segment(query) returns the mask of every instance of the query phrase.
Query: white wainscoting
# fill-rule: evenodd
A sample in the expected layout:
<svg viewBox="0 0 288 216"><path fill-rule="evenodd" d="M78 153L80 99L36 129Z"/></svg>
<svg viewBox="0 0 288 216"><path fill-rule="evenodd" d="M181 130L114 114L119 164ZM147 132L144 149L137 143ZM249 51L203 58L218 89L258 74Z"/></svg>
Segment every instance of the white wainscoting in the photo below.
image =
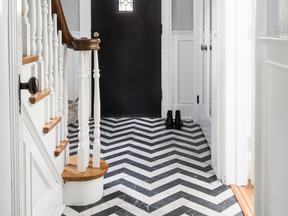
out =
<svg viewBox="0 0 288 216"><path fill-rule="evenodd" d="M44 216L59 215L64 210L65 206L63 203L63 185L56 182L54 176L31 135L29 130L25 124L23 124L23 164L23 173L25 192L24 196L25 198L25 215L37 216L40 215Z"/></svg>
<svg viewBox="0 0 288 216"><path fill-rule="evenodd" d="M261 215L265 216L276 215L284 215L287 210L287 199L288 189L286 186L288 175L287 169L288 159L287 154L288 150L287 139L288 117L288 99L287 95L288 89L288 39L263 37L258 39L256 73L256 110L255 141L255 209L255 215Z"/></svg>
<svg viewBox="0 0 288 216"><path fill-rule="evenodd" d="M181 110L181 117L188 118L193 118L194 110L194 85L193 87L194 79L194 37L192 31L173 31L172 34L172 95L172 107L173 111L177 110Z"/></svg>

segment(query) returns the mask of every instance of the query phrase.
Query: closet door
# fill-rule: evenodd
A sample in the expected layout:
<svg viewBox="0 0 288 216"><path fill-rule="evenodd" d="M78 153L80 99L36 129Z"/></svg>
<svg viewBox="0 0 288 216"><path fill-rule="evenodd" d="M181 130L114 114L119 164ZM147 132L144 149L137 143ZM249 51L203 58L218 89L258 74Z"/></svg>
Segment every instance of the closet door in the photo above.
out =
<svg viewBox="0 0 288 216"><path fill-rule="evenodd" d="M211 120L212 106L211 83L212 85L211 79L212 75L211 70L212 54L211 56L212 50L211 34L212 28L211 21L210 17L212 16L211 4L211 0L203 0L198 6L200 12L198 17L199 21L198 30L199 42L200 42L198 51L197 52L199 56L198 67L198 90L197 101L198 105L197 110L197 115L196 122L200 125L202 130L209 145L211 148Z"/></svg>

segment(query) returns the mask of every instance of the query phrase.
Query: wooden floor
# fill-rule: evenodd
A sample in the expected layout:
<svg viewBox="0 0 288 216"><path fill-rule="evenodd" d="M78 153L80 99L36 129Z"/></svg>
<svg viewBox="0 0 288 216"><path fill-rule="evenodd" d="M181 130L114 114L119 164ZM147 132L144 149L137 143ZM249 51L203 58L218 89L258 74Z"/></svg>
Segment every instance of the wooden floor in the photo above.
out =
<svg viewBox="0 0 288 216"><path fill-rule="evenodd" d="M235 195L242 210L245 216L254 216L254 186L249 183L247 186L238 187L235 185L230 185Z"/></svg>

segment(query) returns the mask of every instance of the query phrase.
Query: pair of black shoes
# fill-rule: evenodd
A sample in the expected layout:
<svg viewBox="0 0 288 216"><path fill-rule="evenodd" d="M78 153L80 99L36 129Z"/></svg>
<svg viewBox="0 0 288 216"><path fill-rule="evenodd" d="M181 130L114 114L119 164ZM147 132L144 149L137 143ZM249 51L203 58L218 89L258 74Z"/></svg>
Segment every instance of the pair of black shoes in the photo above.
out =
<svg viewBox="0 0 288 216"><path fill-rule="evenodd" d="M173 129L174 124L175 125L175 129L176 129L180 130L183 125L183 121L182 123L181 118L180 110L176 110L175 121L175 122L173 121L172 110L168 110L167 114L167 118L165 123L166 129Z"/></svg>

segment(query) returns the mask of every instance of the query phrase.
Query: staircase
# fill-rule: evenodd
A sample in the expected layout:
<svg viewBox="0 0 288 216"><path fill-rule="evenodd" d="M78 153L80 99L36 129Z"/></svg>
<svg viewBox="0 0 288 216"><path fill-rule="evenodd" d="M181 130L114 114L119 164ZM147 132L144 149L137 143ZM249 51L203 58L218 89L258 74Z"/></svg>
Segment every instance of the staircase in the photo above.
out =
<svg viewBox="0 0 288 216"><path fill-rule="evenodd" d="M66 205L88 205L101 199L103 194L103 177L107 172L109 165L104 161L100 160L100 102L99 83L98 54L100 39L77 38L72 37L67 25L60 0L22 0L22 50L23 54L22 63L22 73L20 79L22 83L28 82L31 77L37 77L39 84L39 91L32 96L28 91L21 91L21 98L23 121L24 159L25 181L27 192L25 196L28 200L26 210L28 215L59 215ZM77 157L69 157L69 143L67 125L68 116L67 67L67 49L72 49L76 52L80 52L78 121L79 125L79 144ZM94 117L95 121L94 142L90 143L89 136L89 102L90 98L89 85L90 70L89 65L89 60L92 50L94 58ZM93 158L90 157L89 145L93 145Z"/></svg>

